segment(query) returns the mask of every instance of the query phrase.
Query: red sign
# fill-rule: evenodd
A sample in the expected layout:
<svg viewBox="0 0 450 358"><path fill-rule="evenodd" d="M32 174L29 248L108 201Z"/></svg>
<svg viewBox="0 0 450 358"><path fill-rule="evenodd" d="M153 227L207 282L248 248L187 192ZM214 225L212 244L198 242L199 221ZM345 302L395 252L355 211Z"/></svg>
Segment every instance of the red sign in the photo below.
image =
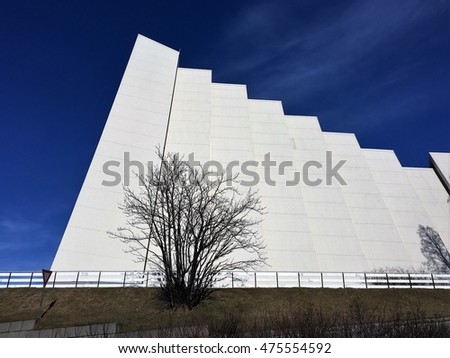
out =
<svg viewBox="0 0 450 358"><path fill-rule="evenodd" d="M51 276L52 272L53 271L44 269L42 270L43 282L43 283L44 288L47 284Z"/></svg>

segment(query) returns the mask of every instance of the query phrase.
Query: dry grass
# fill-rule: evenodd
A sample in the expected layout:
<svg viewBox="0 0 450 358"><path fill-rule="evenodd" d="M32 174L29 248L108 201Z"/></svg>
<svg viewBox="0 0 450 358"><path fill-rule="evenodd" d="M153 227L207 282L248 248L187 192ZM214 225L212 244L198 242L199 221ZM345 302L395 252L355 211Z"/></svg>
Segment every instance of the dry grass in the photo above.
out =
<svg viewBox="0 0 450 358"><path fill-rule="evenodd" d="M38 322L37 328L52 328L111 322L117 322L120 330L124 332L147 330L159 330L172 327L208 327L212 334L226 330L233 336L233 329L238 336L238 327L241 332L263 328L254 326L262 321L267 329L271 329L270 324L279 327L284 324L293 324L291 317L304 322L309 319L322 320L332 326L344 321L349 324L360 324L364 321L375 321L416 317L425 318L450 317L450 290L421 290L409 289L399 290L305 289L225 289L216 291L209 300L190 310L180 309L174 310L168 309L159 297L158 289L130 288L118 288L86 289L46 289L43 310L49 309ZM41 295L41 289L0 289L0 322L36 319Z"/></svg>

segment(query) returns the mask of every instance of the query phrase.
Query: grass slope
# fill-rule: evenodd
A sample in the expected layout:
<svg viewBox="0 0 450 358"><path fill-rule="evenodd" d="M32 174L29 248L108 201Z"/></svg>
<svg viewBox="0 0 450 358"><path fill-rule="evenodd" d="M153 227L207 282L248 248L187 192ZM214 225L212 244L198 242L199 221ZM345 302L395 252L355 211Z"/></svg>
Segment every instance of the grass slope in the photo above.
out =
<svg viewBox="0 0 450 358"><path fill-rule="evenodd" d="M237 315L251 325L263 316L284 314L288 316L301 309L312 307L329 316L338 315L357 310L363 312L368 320L373 314L382 312L386 317L401 314L407 315L412 312L421 312L421 317L450 317L450 290L386 289L357 290L349 289L307 289L303 288L281 289L224 289L214 292L210 299L190 311L185 309L169 310L159 298L158 289L150 288L78 288L76 289L49 289L45 290L44 309L48 311L37 323L37 329L76 326L99 323L117 322L120 331L124 332L148 329L160 329L165 327L204 326L216 318L232 315ZM37 319L42 289L4 289L0 290L0 322Z"/></svg>

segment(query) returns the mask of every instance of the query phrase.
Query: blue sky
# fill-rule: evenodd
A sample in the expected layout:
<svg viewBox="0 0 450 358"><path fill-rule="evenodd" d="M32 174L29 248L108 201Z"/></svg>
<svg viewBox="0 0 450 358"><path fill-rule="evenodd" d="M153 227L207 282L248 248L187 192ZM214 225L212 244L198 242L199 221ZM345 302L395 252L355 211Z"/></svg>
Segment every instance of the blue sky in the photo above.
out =
<svg viewBox="0 0 450 358"><path fill-rule="evenodd" d="M181 51L180 66L212 69L214 82L247 83L250 98L282 99L286 114L318 115L324 131L355 132L362 147L394 149L404 166L428 166L428 151L450 151L450 1L443 0L273 1L103 1L18 0L2 4L0 14L0 159L2 167L0 181L0 271L23 270L39 270L50 266L92 157L137 34L141 34Z"/></svg>

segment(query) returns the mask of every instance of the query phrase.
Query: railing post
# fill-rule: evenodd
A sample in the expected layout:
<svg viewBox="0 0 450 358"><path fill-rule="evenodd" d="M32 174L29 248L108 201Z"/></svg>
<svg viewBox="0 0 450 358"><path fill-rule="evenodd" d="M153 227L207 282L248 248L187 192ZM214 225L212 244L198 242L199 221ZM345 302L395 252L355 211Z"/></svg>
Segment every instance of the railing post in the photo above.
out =
<svg viewBox="0 0 450 358"><path fill-rule="evenodd" d="M99 271L98 280L97 284L97 288L99 288L100 284L101 277L101 273L103 272Z"/></svg>
<svg viewBox="0 0 450 358"><path fill-rule="evenodd" d="M234 288L234 274L235 273L231 272L231 287Z"/></svg>
<svg viewBox="0 0 450 358"><path fill-rule="evenodd" d="M278 271L276 271L276 282L277 288L279 288L279 284Z"/></svg>
<svg viewBox="0 0 450 358"><path fill-rule="evenodd" d="M57 272L55 272L53 276L53 283L52 288L55 288L56 280L57 276Z"/></svg>
<svg viewBox="0 0 450 358"><path fill-rule="evenodd" d="M75 283L75 288L79 287L78 286L80 272L78 270Z"/></svg>
<svg viewBox="0 0 450 358"><path fill-rule="evenodd" d="M342 274L343 286L344 290L346 288L345 279L345 275L343 271Z"/></svg>
<svg viewBox="0 0 450 358"><path fill-rule="evenodd" d="M323 272L319 273L321 274L321 288L325 287L324 286L323 277Z"/></svg>
<svg viewBox="0 0 450 358"><path fill-rule="evenodd" d="M368 285L366 273L364 273L365 286L367 290L368 289Z"/></svg>
<svg viewBox="0 0 450 358"><path fill-rule="evenodd" d="M431 276L433 287L433 289L437 288L435 286L435 282L434 277L432 272L431 275Z"/></svg>
<svg viewBox="0 0 450 358"><path fill-rule="evenodd" d="M388 278L388 273L386 273L386 277L387 283L388 288L390 288L389 277Z"/></svg>
<svg viewBox="0 0 450 358"><path fill-rule="evenodd" d="M148 286L149 278L149 272L148 271L145 273L146 277L146 288L150 287Z"/></svg>
<svg viewBox="0 0 450 358"><path fill-rule="evenodd" d="M298 287L301 288L301 276L299 271L298 274Z"/></svg>
<svg viewBox="0 0 450 358"><path fill-rule="evenodd" d="M7 283L6 288L9 288L10 280L11 280L12 272L10 272L9 275Z"/></svg>
<svg viewBox="0 0 450 358"><path fill-rule="evenodd" d="M410 273L408 273L409 285L410 283L410 288L412 288L412 282Z"/></svg>
<svg viewBox="0 0 450 358"><path fill-rule="evenodd" d="M31 275L29 284L29 288L30 288L32 284L33 276L34 272L31 272Z"/></svg>
<svg viewBox="0 0 450 358"><path fill-rule="evenodd" d="M255 270L254 275L254 280L255 288L257 288L257 275Z"/></svg>
<svg viewBox="0 0 450 358"><path fill-rule="evenodd" d="M123 287L125 287L127 272L126 270L124 273Z"/></svg>

